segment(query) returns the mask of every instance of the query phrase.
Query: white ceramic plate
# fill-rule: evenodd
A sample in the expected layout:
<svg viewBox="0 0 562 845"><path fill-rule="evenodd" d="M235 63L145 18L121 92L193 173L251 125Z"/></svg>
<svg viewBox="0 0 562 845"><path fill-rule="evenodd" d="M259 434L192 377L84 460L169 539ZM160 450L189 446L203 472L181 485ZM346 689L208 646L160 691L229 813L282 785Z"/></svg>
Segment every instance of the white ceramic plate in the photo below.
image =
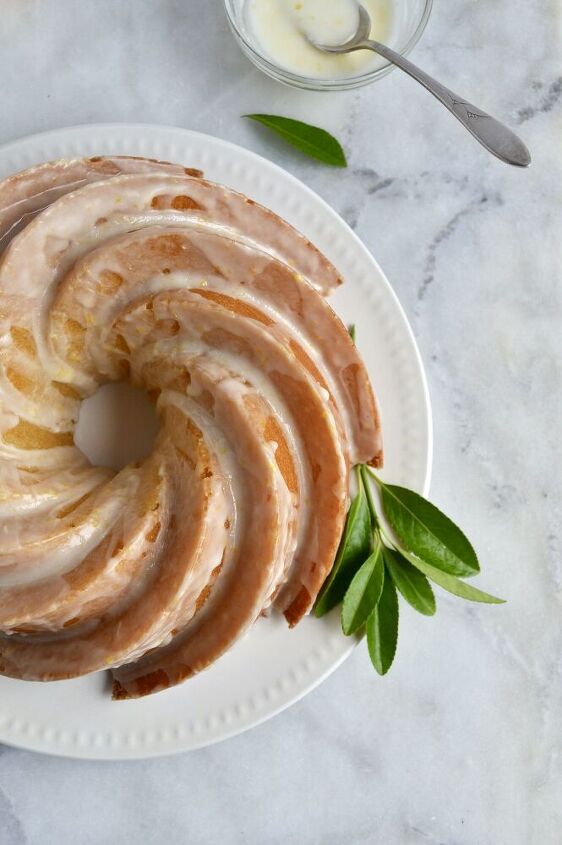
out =
<svg viewBox="0 0 562 845"><path fill-rule="evenodd" d="M262 619L236 647L209 670L176 688L138 701L112 702L105 672L78 680L41 684L0 678L0 742L48 753L74 757L107 759L142 758L202 747L245 730L280 712L316 686L347 657L355 643L341 635L337 612L323 620L308 618L290 632L281 618ZM401 306L377 263L351 230L329 206L302 183L272 163L248 151L218 139L181 129L144 125L101 125L75 127L33 136L0 147L0 178L39 162L64 157L101 154L142 155L202 168L208 178L232 186L274 210L308 236L336 265L346 281L331 301L343 320L357 324L358 345L367 364L381 406L385 446L385 477L427 493L432 451L431 415L426 381L416 344Z"/></svg>

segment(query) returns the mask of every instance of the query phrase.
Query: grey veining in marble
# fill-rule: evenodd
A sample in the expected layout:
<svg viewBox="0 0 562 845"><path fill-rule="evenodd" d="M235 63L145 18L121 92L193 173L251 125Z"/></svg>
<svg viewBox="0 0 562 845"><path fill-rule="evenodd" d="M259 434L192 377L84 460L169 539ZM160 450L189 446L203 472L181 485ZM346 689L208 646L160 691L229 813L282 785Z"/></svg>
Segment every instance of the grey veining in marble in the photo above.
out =
<svg viewBox="0 0 562 845"><path fill-rule="evenodd" d="M560 427L562 411L562 10L557 0L450 0L438 4L413 58L438 78L519 129L534 155L533 167L525 172L507 168L485 153L435 101L407 78L395 72L368 89L333 95L299 92L274 84L246 62L229 36L219 0L0 0L0 141L59 126L96 121L162 122L209 132L256 150L296 174L331 203L373 251L393 284L411 320L426 364L435 417L435 454L432 497L460 521L477 544L485 573L485 586L510 600L502 608L482 608L440 596L438 615L431 621L404 610L397 663L384 681L374 675L362 648L330 679L298 705L258 729L213 748L175 758L123 764L71 762L0 747L0 844L13 845L186 842L249 845L558 845L562 842L562 462ZM238 116L251 110L283 113L323 125L341 138L349 153L350 169L337 173L304 160Z"/></svg>

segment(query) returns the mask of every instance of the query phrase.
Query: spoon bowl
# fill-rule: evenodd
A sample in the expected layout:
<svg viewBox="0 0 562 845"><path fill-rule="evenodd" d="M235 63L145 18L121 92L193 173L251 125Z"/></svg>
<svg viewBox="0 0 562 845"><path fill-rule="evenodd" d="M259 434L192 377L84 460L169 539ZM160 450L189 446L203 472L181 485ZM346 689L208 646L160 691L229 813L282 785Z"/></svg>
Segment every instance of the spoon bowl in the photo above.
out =
<svg viewBox="0 0 562 845"><path fill-rule="evenodd" d="M332 45L322 44L316 41L305 34L309 42L318 49L324 52L339 54L350 52L361 49L366 49L365 44L369 37L371 29L371 20L369 15L365 8L360 4L358 4L358 11L359 17L357 29L353 36L344 43L337 45Z"/></svg>

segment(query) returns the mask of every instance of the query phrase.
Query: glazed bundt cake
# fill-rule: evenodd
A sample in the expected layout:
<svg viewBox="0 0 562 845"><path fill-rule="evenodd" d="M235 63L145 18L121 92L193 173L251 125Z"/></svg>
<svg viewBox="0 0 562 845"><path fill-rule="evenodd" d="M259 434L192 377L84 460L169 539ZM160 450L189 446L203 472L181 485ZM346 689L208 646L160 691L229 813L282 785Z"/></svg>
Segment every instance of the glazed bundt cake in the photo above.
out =
<svg viewBox="0 0 562 845"><path fill-rule="evenodd" d="M309 611L334 562L348 506L349 467L358 462L381 463L381 435L376 405L365 368L347 331L324 298L341 282L334 267L300 234L273 213L228 188L204 180L199 171L150 160L115 157L53 162L26 171L0 183L0 673L14 678L48 681L112 669L114 698L138 697L174 685L212 664L271 604L280 609L292 627ZM131 380L154 402L161 424L151 456L118 472L92 466L73 441L81 401L106 381Z"/></svg>

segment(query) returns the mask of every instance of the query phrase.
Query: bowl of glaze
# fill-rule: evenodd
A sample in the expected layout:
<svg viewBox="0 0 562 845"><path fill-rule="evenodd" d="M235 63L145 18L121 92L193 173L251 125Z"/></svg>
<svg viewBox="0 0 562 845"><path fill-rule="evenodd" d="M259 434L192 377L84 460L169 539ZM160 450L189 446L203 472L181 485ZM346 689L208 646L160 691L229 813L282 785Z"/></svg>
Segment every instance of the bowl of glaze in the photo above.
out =
<svg viewBox="0 0 562 845"><path fill-rule="evenodd" d="M235 38L245 55L262 71L279 82L295 87L319 91L347 90L371 83L387 74L395 66L373 53L362 51L336 57L321 55L327 58L346 59L345 69L338 68L338 74L317 76L313 69L306 75L296 72L285 66L267 47L259 37L252 19L251 6L253 0L225 0L225 9L230 26ZM372 37L383 42L402 55L407 55L417 43L424 30L431 12L433 0L381 0L385 13L384 25L380 31L372 31ZM354 64L361 63L367 54L370 58L365 66L355 69ZM371 12L372 3L365 3L366 8Z"/></svg>

